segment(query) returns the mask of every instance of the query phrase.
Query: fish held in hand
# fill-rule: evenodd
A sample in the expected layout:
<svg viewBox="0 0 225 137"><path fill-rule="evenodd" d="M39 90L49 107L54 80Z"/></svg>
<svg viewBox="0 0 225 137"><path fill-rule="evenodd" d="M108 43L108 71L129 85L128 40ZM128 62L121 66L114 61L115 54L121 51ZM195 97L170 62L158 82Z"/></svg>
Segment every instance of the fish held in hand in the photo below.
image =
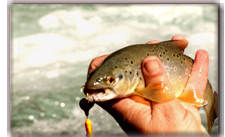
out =
<svg viewBox="0 0 225 137"><path fill-rule="evenodd" d="M187 40L173 40L171 41L167 41L154 44L144 44L132 45L118 50L111 54L98 66L90 73L88 74L84 89L83 90L84 94L88 97L86 99L90 102L101 102L117 98L127 97L133 94L141 96L147 99L152 101L161 103L165 102L170 101L176 98L180 101L189 103L195 106L204 106L207 115L208 127L208 133L213 125L213 124L218 115L218 97L217 93L213 90L211 85L208 80L203 98L200 97L198 91L194 90L191 90L183 94L184 89L190 76L194 60L191 58L183 54L182 50L186 47L188 43ZM167 89L167 87L162 85L164 83L156 83L152 85L146 87L143 74L142 75L141 65L142 61L148 56L157 56L161 61L165 69L170 83L172 87L173 91Z"/></svg>

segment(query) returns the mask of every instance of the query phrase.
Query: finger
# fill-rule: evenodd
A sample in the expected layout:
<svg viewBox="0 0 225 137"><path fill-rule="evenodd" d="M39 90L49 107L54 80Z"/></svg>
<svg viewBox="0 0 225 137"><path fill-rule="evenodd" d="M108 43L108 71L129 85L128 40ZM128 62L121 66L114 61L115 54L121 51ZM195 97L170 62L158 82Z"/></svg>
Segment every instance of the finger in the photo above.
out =
<svg viewBox="0 0 225 137"><path fill-rule="evenodd" d="M182 40L181 44L180 42L180 47L179 47L184 53L184 50L187 46L188 45L188 41L186 40L184 36L180 35L177 35L173 36L171 40ZM156 40L152 40L154 41L150 41L145 44L151 44L160 43L160 41Z"/></svg>
<svg viewBox="0 0 225 137"><path fill-rule="evenodd" d="M185 37L181 35L176 35L174 36L173 36L171 40L180 40L185 39Z"/></svg>
<svg viewBox="0 0 225 137"><path fill-rule="evenodd" d="M154 56L149 56L143 60L142 67L142 69L145 81L146 86L147 87L141 90L137 90L136 93L146 98L155 102L159 102L159 103L171 101L171 100L175 99L175 96L173 92L172 88L168 79L167 76L166 72L163 65L158 57Z"/></svg>
<svg viewBox="0 0 225 137"><path fill-rule="evenodd" d="M104 60L109 54L105 55L104 55L94 58L91 62L89 66L88 73L90 73L92 71Z"/></svg>
<svg viewBox="0 0 225 137"><path fill-rule="evenodd" d="M169 84L168 78L167 77L166 72L163 65L158 57L154 56L150 56L146 58L145 58L142 63L142 68L144 69L142 69L145 80L145 82L146 86L150 85L152 83L163 82L167 84Z"/></svg>
<svg viewBox="0 0 225 137"><path fill-rule="evenodd" d="M181 35L176 35L174 36L173 36L171 40L180 40L185 39L185 37ZM150 44L159 43L161 41L155 40L151 41L150 41L145 44Z"/></svg>
<svg viewBox="0 0 225 137"><path fill-rule="evenodd" d="M191 75L189 79L185 89L183 93L184 95L188 93L194 92L198 97L203 98L208 78L209 61L209 57L208 53L204 50L198 50L196 54L195 59L191 73ZM198 109L199 109L199 107L195 107Z"/></svg>
<svg viewBox="0 0 225 137"><path fill-rule="evenodd" d="M152 40L154 41L150 41L145 44L151 44L160 43L160 41L156 40Z"/></svg>
<svg viewBox="0 0 225 137"><path fill-rule="evenodd" d="M188 41L185 39L186 38L181 35L176 35L174 36L173 36L171 40L182 40L182 43L180 43L180 47L179 47L184 53L184 51L188 44Z"/></svg>
<svg viewBox="0 0 225 137"><path fill-rule="evenodd" d="M204 50L198 50L196 54L195 59L191 73L191 75L188 81L188 83L186 87L186 90L191 89L194 87L196 90L200 92L201 97L203 97L207 82L208 77L209 61L209 57L208 53Z"/></svg>

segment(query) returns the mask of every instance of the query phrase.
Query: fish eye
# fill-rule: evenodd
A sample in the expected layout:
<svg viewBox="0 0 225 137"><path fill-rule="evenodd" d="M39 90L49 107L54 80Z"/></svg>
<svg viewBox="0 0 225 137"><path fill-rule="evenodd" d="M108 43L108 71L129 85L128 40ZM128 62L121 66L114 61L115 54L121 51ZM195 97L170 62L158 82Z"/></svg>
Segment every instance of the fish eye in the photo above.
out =
<svg viewBox="0 0 225 137"><path fill-rule="evenodd" d="M111 84L115 83L115 77L114 76L110 76L108 77L107 78L107 84Z"/></svg>

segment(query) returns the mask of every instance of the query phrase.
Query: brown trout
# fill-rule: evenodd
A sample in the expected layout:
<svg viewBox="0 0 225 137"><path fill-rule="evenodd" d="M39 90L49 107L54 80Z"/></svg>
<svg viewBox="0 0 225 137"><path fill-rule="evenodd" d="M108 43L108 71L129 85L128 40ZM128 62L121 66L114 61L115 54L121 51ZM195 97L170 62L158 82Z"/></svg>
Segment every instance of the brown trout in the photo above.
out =
<svg viewBox="0 0 225 137"><path fill-rule="evenodd" d="M116 98L121 98L129 96L132 94L135 94L143 97L149 100L163 103L171 100L167 100L167 96L172 93L160 94L160 91L154 90L150 88L145 87L145 83L143 75L141 69L141 64L144 59L148 56L156 56L160 59L163 64L168 76L170 82L172 86L175 96L180 101L186 102L196 106L203 106L206 112L207 116L207 120L208 132L210 132L214 122L218 115L218 97L217 93L213 90L211 85L208 80L203 99L199 97L195 92L198 91L193 91L193 94L186 95L182 94L185 87L190 76L194 60L188 56L184 55L180 47L183 46L187 46L188 42L185 40L174 40L172 41L167 41L155 44L146 44L132 45L118 50L111 54L97 67L92 72L88 74L87 81L85 85L83 90L86 96L86 99L90 102L100 102L110 100Z"/></svg>

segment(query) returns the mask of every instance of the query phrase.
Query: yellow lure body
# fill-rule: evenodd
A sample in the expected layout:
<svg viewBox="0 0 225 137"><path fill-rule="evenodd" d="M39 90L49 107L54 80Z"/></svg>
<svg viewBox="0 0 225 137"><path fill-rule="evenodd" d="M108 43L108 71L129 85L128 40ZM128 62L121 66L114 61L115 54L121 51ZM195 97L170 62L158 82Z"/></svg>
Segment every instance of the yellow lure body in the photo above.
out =
<svg viewBox="0 0 225 137"><path fill-rule="evenodd" d="M93 137L93 133L91 120L90 119L86 119L85 124L86 132L88 137Z"/></svg>

